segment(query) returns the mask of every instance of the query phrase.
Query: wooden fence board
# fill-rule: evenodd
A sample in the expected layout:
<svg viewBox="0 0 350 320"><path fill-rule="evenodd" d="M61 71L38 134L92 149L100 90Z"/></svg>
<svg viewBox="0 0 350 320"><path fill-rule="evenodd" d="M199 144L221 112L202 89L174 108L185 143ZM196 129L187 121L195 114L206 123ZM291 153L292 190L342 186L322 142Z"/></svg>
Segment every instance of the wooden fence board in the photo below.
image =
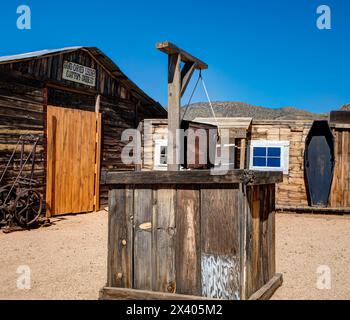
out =
<svg viewBox="0 0 350 320"><path fill-rule="evenodd" d="M118 188L109 191L109 208L108 212L109 216L108 233L108 261L107 282L107 286L117 287L132 288L132 281L133 267L132 263L133 237L133 229L131 219L133 199L133 189Z"/></svg>
<svg viewBox="0 0 350 320"><path fill-rule="evenodd" d="M176 288L177 293L195 295L201 295L201 269L200 216L200 204L199 189L195 187L178 186L177 193L176 231Z"/></svg>
<svg viewBox="0 0 350 320"><path fill-rule="evenodd" d="M152 230L153 226L152 222L153 210L153 187L142 186L142 188L136 188L134 191L134 219L135 223L134 236L134 288L145 290L152 290L152 275L154 271L152 263Z"/></svg>
<svg viewBox="0 0 350 320"><path fill-rule="evenodd" d="M238 196L239 190L238 185L231 185L230 188L217 185L215 187L205 186L201 187L201 235L202 255L201 260L202 282L202 295L212 298L219 298L235 300L239 298L240 292L240 248L238 204Z"/></svg>
<svg viewBox="0 0 350 320"><path fill-rule="evenodd" d="M159 188L153 192L155 192L153 217L152 228L153 235L152 244L152 252L154 264L153 279L152 289L156 291L173 293L176 291L175 266L175 215L176 193L176 188Z"/></svg>

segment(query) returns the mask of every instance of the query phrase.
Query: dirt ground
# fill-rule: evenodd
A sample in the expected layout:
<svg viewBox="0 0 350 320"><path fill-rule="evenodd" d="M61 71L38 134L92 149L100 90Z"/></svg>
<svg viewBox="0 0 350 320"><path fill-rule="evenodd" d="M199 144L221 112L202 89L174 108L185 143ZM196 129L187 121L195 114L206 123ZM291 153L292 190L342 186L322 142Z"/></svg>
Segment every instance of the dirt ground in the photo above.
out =
<svg viewBox="0 0 350 320"><path fill-rule="evenodd" d="M276 221L276 253L277 271L283 274L284 282L281 288L277 290L272 299L304 299L308 300L319 299L350 299L350 216L299 215L278 214ZM317 289L317 283L320 282L318 277L322 277L327 275L328 271L324 266L329 267L331 284L331 289ZM322 275L317 273L317 271L326 271Z"/></svg>
<svg viewBox="0 0 350 320"><path fill-rule="evenodd" d="M0 233L0 299L97 299L99 290L105 283L106 276L107 212L102 212L83 215L69 216L53 220L55 225L45 228L8 234ZM278 214L276 223L277 257L277 272L283 273L284 279L283 285L275 294L273 299L350 299L350 275L348 271L350 264L350 217L306 215ZM317 268L321 265L329 266L331 274L331 290L317 290ZM17 281L21 274L17 273L18 266L29 266L31 273L31 290L17 289Z"/></svg>
<svg viewBox="0 0 350 320"><path fill-rule="evenodd" d="M47 227L29 231L24 231L7 234L0 232L0 299L97 299L99 290L104 286L106 277L107 247L107 212L102 212L63 217L59 219L53 219L54 225ZM17 290L17 280L20 275L16 273L20 265L28 265L31 270L31 290Z"/></svg>

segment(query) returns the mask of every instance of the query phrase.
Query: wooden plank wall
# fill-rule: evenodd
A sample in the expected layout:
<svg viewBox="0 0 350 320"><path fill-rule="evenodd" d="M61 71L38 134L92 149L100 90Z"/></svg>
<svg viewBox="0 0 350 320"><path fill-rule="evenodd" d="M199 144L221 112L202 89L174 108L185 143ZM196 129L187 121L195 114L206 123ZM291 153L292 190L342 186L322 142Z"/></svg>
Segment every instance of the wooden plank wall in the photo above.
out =
<svg viewBox="0 0 350 320"><path fill-rule="evenodd" d="M124 188L116 188L109 191L109 213L108 236L108 248L107 271L107 285L113 287L132 288L133 284L133 231L133 217L131 214L134 200L133 197L133 190L128 187Z"/></svg>
<svg viewBox="0 0 350 320"><path fill-rule="evenodd" d="M43 194L46 178L45 172L44 139L44 126L43 111L44 105L43 96L43 90L36 81L19 81L16 83L11 82L5 77L0 77L0 175L1 175L13 151L18 140L21 135L34 135L40 138L36 151L35 172L34 178L39 181L38 190ZM11 181L19 172L20 149L16 149L19 151L15 154L15 161L10 167L2 183L5 184ZM32 166L28 163L25 167L23 174L28 177ZM31 151L32 147L28 145L25 149L26 155Z"/></svg>
<svg viewBox="0 0 350 320"><path fill-rule="evenodd" d="M330 199L330 206L336 208L350 208L350 128L333 128L333 132L335 139L335 164L333 182L331 190Z"/></svg>
<svg viewBox="0 0 350 320"><path fill-rule="evenodd" d="M142 166L142 170L148 171L149 170L154 170L154 166L155 162L154 158L155 150L155 140L160 139L168 139L168 128L166 119L147 119L143 121L142 136L143 145L142 146L142 159L143 161Z"/></svg>
<svg viewBox="0 0 350 320"><path fill-rule="evenodd" d="M126 198L126 193L130 192L128 187L124 189L120 187L110 191L109 218L109 249L107 286L116 286L146 290L204 296L215 298L230 299L240 299L240 231L238 205L239 190L237 185L192 187L188 186L150 186L144 185L135 187L133 194ZM128 203L134 199L133 207Z"/></svg>
<svg viewBox="0 0 350 320"><path fill-rule="evenodd" d="M69 88L73 88L81 90L91 90L91 87L86 85L66 80L62 78L63 66L63 61L70 61L92 68L96 69L97 73L95 90L107 96L121 96L123 93L127 99L128 97L128 91L110 76L101 65L94 60L89 54L81 50L77 50L72 52L59 54L41 58L24 61L15 62L1 66L1 69L7 71L16 72L20 74L30 76L36 79L45 81L49 79L50 81L58 83Z"/></svg>
<svg viewBox="0 0 350 320"><path fill-rule="evenodd" d="M275 274L275 214L274 210L275 206L275 184L268 185L247 186L247 196L245 206L245 241L243 266L245 274L244 279L245 283L244 285L245 289L243 294L245 298L248 298L270 280Z"/></svg>
<svg viewBox="0 0 350 320"><path fill-rule="evenodd" d="M179 185L177 191L176 233L183 235L182 237L176 237L176 284L177 292L190 295L200 296L202 292L201 287L201 237L200 200L200 192L198 186L189 187Z"/></svg>
<svg viewBox="0 0 350 320"><path fill-rule="evenodd" d="M202 295L207 297L231 300L240 300L240 229L239 221L240 217L239 206L239 201L240 191L238 185L225 185L201 186L201 191L200 195L201 199L201 241L202 245L201 250Z"/></svg>
<svg viewBox="0 0 350 320"><path fill-rule="evenodd" d="M272 279L275 274L275 184L242 187L238 185L201 185L194 187L182 185L161 187L144 185L132 190L130 186L116 188L110 191L109 210L109 245L107 286L139 289L144 290L202 296L232 300L249 297Z"/></svg>
<svg viewBox="0 0 350 320"><path fill-rule="evenodd" d="M312 124L312 121L253 121L251 135L249 139L254 140L271 140L290 141L289 154L289 173L283 177L283 182L276 185L276 204L279 206L308 206L307 194L304 175L304 161L305 141Z"/></svg>

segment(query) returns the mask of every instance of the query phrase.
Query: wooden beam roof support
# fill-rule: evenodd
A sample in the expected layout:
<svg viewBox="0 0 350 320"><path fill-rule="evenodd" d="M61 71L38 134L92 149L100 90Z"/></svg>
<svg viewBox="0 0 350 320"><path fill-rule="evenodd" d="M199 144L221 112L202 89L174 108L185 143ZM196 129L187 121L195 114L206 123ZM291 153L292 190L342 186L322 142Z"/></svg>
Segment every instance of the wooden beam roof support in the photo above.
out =
<svg viewBox="0 0 350 320"><path fill-rule="evenodd" d="M181 71L181 97L183 96L191 79L191 78L196 67L196 62L186 62Z"/></svg>
<svg viewBox="0 0 350 320"><path fill-rule="evenodd" d="M180 167L178 156L180 152L180 146L176 144L180 142L179 136L177 139L178 129L180 129L180 118L181 98L185 92L193 74L196 69L201 70L209 68L207 64L171 43L167 41L165 42L157 43L156 48L168 55L168 134L168 171L179 171ZM181 62L185 63L181 71Z"/></svg>

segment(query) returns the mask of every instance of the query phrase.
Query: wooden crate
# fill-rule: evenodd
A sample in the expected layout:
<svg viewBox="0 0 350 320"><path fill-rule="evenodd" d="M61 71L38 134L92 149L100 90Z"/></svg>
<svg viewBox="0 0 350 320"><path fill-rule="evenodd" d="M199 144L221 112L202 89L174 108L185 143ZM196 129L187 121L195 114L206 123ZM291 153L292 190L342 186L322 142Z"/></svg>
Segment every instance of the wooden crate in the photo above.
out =
<svg viewBox="0 0 350 320"><path fill-rule="evenodd" d="M283 277L275 274L275 183L282 181L282 174L277 172L256 172L245 170L233 170L224 175L213 175L209 171L153 172L138 172L110 173L103 178L105 183L110 185L109 204L108 268L106 287L101 290L101 299L176 299L211 298L235 300L252 298L259 299L268 298L281 283Z"/></svg>

